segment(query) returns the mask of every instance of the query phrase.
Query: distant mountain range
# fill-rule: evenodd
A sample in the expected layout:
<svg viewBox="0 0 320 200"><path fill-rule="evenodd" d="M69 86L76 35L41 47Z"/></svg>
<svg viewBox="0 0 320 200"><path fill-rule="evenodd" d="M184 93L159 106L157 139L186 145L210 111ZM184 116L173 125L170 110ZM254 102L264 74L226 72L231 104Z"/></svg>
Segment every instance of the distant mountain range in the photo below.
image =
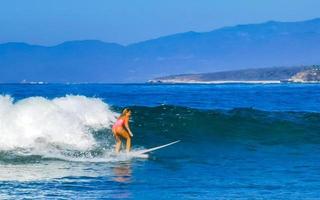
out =
<svg viewBox="0 0 320 200"><path fill-rule="evenodd" d="M47 82L144 82L152 78L174 74L212 72L226 70L234 70L248 68L256 68L276 66L308 65L320 63L320 18L311 20L298 22L281 22L271 21L260 24L239 25L232 27L227 27L204 33L190 32L172 35L125 46L117 44L91 40L66 42L56 46L47 47L22 43L10 43L0 44L0 82L42 81Z"/></svg>
<svg viewBox="0 0 320 200"><path fill-rule="evenodd" d="M188 74L174 75L156 78L148 81L151 83L270 83L293 82L320 82L320 65L313 65L311 66L285 67L278 67L262 68L248 69L229 71L216 72L212 73Z"/></svg>

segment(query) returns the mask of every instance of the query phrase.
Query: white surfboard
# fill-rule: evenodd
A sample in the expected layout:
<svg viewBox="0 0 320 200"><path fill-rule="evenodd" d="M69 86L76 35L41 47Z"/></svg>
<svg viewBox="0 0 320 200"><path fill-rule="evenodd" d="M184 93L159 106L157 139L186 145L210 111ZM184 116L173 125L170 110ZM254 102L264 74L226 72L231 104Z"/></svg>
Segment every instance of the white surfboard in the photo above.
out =
<svg viewBox="0 0 320 200"><path fill-rule="evenodd" d="M165 148L166 147L177 143L181 141L179 140L177 141L176 141L163 145L151 148L138 151L128 153L131 155L129 156L140 158L147 158L149 157L147 153L163 148Z"/></svg>

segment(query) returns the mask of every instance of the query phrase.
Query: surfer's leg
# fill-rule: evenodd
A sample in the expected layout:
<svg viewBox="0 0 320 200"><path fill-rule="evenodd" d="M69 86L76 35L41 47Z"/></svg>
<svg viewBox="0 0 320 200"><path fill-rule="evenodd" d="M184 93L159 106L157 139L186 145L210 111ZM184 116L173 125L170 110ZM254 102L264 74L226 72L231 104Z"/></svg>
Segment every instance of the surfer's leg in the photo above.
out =
<svg viewBox="0 0 320 200"><path fill-rule="evenodd" d="M115 148L115 152L118 153L120 152L121 144L121 138L120 140L119 136L115 135L116 143Z"/></svg>
<svg viewBox="0 0 320 200"><path fill-rule="evenodd" d="M129 137L127 137L126 142L126 151L127 153L130 152L131 146L131 138Z"/></svg>
<svg viewBox="0 0 320 200"><path fill-rule="evenodd" d="M131 139L129 134L126 130L122 129L124 130L118 132L118 137L122 137L122 138L126 139L126 152L129 152L131 148Z"/></svg>

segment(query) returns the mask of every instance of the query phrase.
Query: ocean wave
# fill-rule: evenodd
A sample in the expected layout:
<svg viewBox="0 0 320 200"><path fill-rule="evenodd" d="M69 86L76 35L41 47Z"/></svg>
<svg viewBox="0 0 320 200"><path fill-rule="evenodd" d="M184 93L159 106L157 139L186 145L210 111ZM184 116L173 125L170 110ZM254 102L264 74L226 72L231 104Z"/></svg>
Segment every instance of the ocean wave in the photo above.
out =
<svg viewBox="0 0 320 200"><path fill-rule="evenodd" d="M7 151L18 150L21 152L42 155L63 150L87 151L94 148L97 144L92 132L104 128L109 128L112 123L116 119L117 113L111 111L108 105L101 100L96 98L90 98L82 96L67 96L59 98L49 99L42 97L32 97L20 100L15 102L10 96L0 96L0 151Z"/></svg>
<svg viewBox="0 0 320 200"><path fill-rule="evenodd" d="M0 162L7 163L37 162L41 160L49 160L53 159L84 162L109 162L130 159L124 154L115 158L113 150L115 142L110 127L123 108L117 107L111 107L100 99L81 96L71 96L49 99L42 97L32 97L16 101L11 96L0 96ZM182 140L173 153L189 154L195 149L211 148L215 146L242 145L246 146L255 145L291 145L320 144L320 127L319 123L320 113L300 112L278 112L264 111L247 108L240 108L229 110L203 110L185 107L164 105L155 107L135 106L130 107L133 112L131 123L131 128L134 134L133 140L134 150L156 146L177 140Z"/></svg>
<svg viewBox="0 0 320 200"><path fill-rule="evenodd" d="M162 139L173 140L180 139L186 142L198 143L205 141L214 143L251 141L259 144L270 145L280 144L284 145L295 144L320 144L320 113L302 112L264 111L248 108L240 108L228 110L204 110L182 107L164 105L157 107L133 107L135 119L133 130L141 134L144 142L153 143Z"/></svg>

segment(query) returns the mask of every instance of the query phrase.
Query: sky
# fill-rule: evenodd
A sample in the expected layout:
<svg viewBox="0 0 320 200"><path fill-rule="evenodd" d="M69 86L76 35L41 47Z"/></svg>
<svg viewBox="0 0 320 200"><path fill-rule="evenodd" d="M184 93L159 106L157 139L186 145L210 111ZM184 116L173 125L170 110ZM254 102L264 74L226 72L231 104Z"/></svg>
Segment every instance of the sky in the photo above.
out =
<svg viewBox="0 0 320 200"><path fill-rule="evenodd" d="M319 9L320 5L320 0L0 0L0 43L9 42L23 42L50 46L58 44L65 41L90 39L101 40L107 42L114 42L125 45L172 34L190 31L204 32L227 26L231 26L239 24L244 24L259 23L271 20L282 21L298 21L311 19L320 17Z"/></svg>

